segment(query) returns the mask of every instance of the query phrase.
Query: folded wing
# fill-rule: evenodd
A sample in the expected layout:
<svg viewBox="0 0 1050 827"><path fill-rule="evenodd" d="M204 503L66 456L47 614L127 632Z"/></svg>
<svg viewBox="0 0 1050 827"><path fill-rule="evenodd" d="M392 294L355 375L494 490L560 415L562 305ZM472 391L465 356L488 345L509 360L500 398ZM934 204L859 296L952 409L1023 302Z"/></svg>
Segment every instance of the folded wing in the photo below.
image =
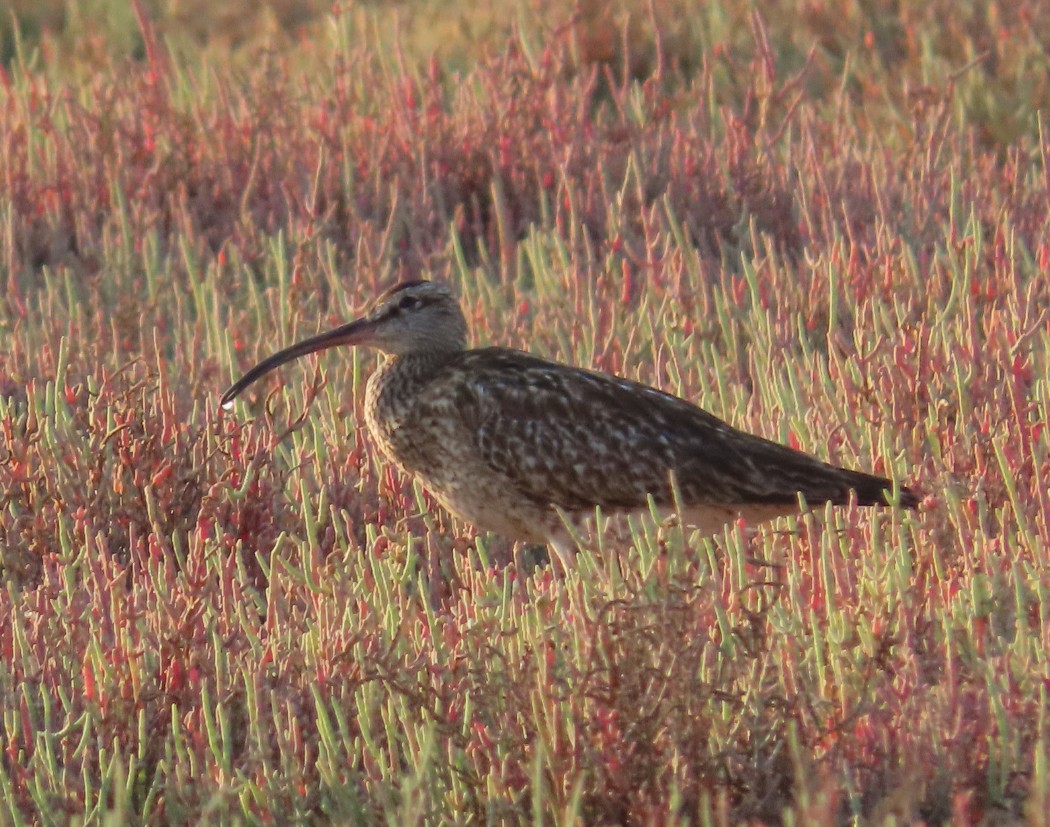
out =
<svg viewBox="0 0 1050 827"><path fill-rule="evenodd" d="M853 489L860 505L885 505L893 485L886 479L835 467L816 458L738 430L686 401L629 380L554 364L518 351L493 348L467 352L446 370L455 373L440 385L455 388L455 405L467 431L475 436L478 457L517 487L520 496L570 511L644 508L648 493L662 506L671 503L670 474L674 473L685 505L793 505L800 492L809 503L845 503ZM901 505L914 508L919 500L908 488L901 487Z"/></svg>

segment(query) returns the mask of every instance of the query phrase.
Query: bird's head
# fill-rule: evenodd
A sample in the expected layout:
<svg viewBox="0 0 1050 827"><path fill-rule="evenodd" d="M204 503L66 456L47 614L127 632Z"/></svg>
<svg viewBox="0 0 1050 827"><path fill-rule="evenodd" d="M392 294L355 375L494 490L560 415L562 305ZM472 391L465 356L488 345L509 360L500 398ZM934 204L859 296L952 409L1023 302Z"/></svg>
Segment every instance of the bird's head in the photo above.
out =
<svg viewBox="0 0 1050 827"><path fill-rule="evenodd" d="M360 325L359 338L354 343L370 346L390 355L401 355L417 352L445 352L462 350L466 344L467 331L465 318L458 303L448 287L443 284L429 281L415 281L400 284L388 290L377 299L363 318L354 324Z"/></svg>
<svg viewBox="0 0 1050 827"><path fill-rule="evenodd" d="M421 353L439 354L460 351L466 346L466 322L461 309L450 290L443 284L427 281L414 281L399 284L383 293L363 316L339 327L306 339L272 355L252 368L223 394L221 401L225 406L252 383L280 365L313 352L344 345L372 347L390 355Z"/></svg>

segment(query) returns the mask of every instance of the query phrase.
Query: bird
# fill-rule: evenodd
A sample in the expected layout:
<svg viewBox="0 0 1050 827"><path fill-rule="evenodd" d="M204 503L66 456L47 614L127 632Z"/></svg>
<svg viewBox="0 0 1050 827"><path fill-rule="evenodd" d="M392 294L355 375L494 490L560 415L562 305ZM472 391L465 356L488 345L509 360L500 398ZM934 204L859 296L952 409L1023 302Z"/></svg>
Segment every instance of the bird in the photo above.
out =
<svg viewBox="0 0 1050 827"><path fill-rule="evenodd" d="M921 499L914 489L885 478L829 464L816 457L738 429L682 398L628 379L544 359L524 351L499 347L468 348L466 318L450 287L439 281L413 280L397 284L380 295L360 318L303 340L260 361L225 391L220 400L226 410L248 386L283 364L315 352L342 346L369 346L386 356L367 381L364 408L366 428L379 451L404 473L418 480L447 511L475 527L523 543L548 544L567 570L576 549L574 533L596 514L650 513L651 505L710 535L719 532L727 523L742 520L750 527L819 503L897 506L915 510Z"/></svg>

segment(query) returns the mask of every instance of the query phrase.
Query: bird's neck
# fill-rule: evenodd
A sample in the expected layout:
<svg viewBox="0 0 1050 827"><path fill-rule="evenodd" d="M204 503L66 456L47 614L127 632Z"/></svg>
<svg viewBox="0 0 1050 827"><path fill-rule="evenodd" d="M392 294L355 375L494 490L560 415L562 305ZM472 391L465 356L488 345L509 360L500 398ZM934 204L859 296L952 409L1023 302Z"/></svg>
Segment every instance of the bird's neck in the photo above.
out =
<svg viewBox="0 0 1050 827"><path fill-rule="evenodd" d="M431 381L444 365L455 358L460 350L436 350L426 352L418 351L397 355L388 355L369 379L366 390L366 411L369 417L369 425L377 424L383 419L397 421L401 419L420 390Z"/></svg>

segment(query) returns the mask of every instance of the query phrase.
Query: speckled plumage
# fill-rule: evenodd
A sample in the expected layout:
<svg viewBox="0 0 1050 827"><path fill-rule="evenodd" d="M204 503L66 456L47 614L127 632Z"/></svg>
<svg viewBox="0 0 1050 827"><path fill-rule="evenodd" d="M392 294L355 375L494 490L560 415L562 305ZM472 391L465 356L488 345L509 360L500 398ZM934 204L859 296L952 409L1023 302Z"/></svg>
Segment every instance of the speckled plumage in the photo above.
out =
<svg viewBox="0 0 1050 827"><path fill-rule="evenodd" d="M367 428L380 450L404 472L414 476L451 512L478 527L517 539L565 544L563 517L586 518L599 506L606 513L645 511L649 494L659 506L672 507L671 478L676 479L686 519L710 531L739 515L753 522L796 511L800 492L808 503L847 503L852 489L859 505L888 505L889 480L832 466L809 455L742 432L680 398L621 378L547 361L523 352L500 348L465 350L466 324L448 288L432 282L411 282L389 290L362 319L284 350L251 370L222 397L226 403L265 372L299 355L339 344L371 344L391 355L368 381L365 404ZM901 486L900 505L917 507L917 495Z"/></svg>

